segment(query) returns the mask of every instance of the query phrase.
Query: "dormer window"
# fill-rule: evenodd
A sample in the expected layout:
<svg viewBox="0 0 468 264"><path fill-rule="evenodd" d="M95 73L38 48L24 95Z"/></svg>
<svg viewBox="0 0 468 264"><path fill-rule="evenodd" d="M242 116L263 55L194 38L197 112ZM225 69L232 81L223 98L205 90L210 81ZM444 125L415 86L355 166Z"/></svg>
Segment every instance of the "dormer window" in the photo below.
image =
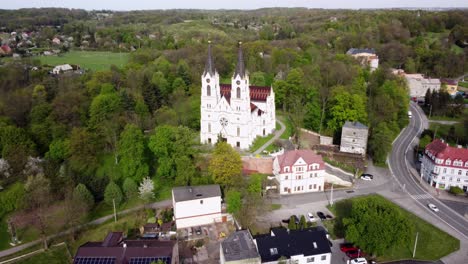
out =
<svg viewBox="0 0 468 264"><path fill-rule="evenodd" d="M278 254L278 252L277 248L270 248L270 254L273 256Z"/></svg>
<svg viewBox="0 0 468 264"><path fill-rule="evenodd" d="M285 172L289 172L289 167L285 167L284 170Z"/></svg>
<svg viewBox="0 0 468 264"><path fill-rule="evenodd" d="M445 163L447 165L451 165L451 160L449 159L447 159Z"/></svg>

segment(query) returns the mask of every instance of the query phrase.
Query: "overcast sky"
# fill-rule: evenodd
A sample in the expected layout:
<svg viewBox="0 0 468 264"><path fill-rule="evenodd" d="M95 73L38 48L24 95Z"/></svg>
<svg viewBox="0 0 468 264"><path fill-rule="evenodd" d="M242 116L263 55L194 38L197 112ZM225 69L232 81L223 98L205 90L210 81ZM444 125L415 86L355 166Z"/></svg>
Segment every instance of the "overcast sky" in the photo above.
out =
<svg viewBox="0 0 468 264"><path fill-rule="evenodd" d="M0 7L0 9L12 9L38 7L54 7L77 8L90 10L94 9L129 10L156 9L186 9L190 8L201 9L255 9L265 7L298 7L321 8L344 8L348 9L369 8L413 7L422 7L426 8L433 7L468 7L468 0L363 0L359 1L353 0L227 0L134 0L130 1L112 0L5 0Z"/></svg>

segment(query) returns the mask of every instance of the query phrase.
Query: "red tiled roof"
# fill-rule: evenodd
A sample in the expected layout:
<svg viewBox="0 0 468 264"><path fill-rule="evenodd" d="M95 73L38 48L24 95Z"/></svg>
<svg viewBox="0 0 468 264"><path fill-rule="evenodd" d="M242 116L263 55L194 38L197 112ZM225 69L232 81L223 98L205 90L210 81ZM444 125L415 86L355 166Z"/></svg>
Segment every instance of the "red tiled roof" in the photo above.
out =
<svg viewBox="0 0 468 264"><path fill-rule="evenodd" d="M11 51L11 49L8 45L4 44L6 45L2 45L1 48L5 53L10 53Z"/></svg>
<svg viewBox="0 0 468 264"><path fill-rule="evenodd" d="M468 149L464 148L451 147L446 143L439 139L437 139L432 142L426 146L426 152L430 152L429 153L437 158L445 160L449 158L452 162L456 160L460 160L463 161L462 167L468 160Z"/></svg>
<svg viewBox="0 0 468 264"><path fill-rule="evenodd" d="M294 165L299 158L302 158L306 163L308 165L315 163L319 163L319 169L317 170L323 170L325 165L321 156L316 154L311 150L296 150L292 151L288 151L281 155L276 158L278 158L279 166L280 164L281 173L285 172L283 171L285 166L290 166ZM309 170L309 168L306 169Z"/></svg>
<svg viewBox="0 0 468 264"><path fill-rule="evenodd" d="M250 87L250 100L252 101L256 101L265 102L267 98L271 93L271 87L251 86ZM229 103L230 100L231 94L231 84L220 84L221 96L225 96Z"/></svg>

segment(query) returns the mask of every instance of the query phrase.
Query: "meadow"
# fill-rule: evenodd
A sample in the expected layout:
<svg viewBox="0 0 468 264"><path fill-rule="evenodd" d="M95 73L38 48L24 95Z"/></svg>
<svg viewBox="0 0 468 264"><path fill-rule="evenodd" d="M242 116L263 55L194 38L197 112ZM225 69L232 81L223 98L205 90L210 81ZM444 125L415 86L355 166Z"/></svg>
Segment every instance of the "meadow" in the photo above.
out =
<svg viewBox="0 0 468 264"><path fill-rule="evenodd" d="M43 56L39 57L42 64L45 64L53 66L63 64L75 64L80 66L81 68L94 71L105 70L109 69L111 65L115 65L119 67L123 67L128 61L129 57L128 53L99 52L95 51L71 51L62 55L56 56Z"/></svg>

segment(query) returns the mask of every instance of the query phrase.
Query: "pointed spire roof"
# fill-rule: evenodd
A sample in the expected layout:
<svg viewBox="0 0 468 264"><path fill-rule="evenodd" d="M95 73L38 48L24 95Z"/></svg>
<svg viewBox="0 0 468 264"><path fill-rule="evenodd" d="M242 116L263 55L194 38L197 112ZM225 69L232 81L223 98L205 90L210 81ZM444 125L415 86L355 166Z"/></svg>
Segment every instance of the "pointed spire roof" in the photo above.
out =
<svg viewBox="0 0 468 264"><path fill-rule="evenodd" d="M239 42L238 49L238 58L236 68L234 75L234 77L238 75L242 78L244 78L246 70L245 71L245 66L244 61L242 49L241 44L242 46L242 42Z"/></svg>
<svg viewBox="0 0 468 264"><path fill-rule="evenodd" d="M212 55L211 42L212 41L208 41L208 54L206 63L203 75L205 75L208 73L212 76L214 75L216 70L215 69Z"/></svg>

